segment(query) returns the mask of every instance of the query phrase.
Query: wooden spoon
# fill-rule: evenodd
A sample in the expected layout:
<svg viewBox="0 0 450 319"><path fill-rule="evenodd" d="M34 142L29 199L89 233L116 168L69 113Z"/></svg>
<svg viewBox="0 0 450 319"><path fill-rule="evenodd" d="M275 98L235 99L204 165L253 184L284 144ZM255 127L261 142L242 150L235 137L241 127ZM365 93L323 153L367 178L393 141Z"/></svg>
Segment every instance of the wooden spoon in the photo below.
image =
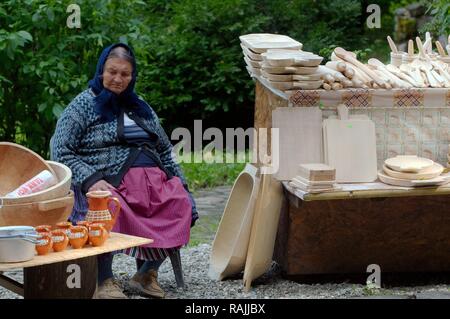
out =
<svg viewBox="0 0 450 319"><path fill-rule="evenodd" d="M401 79L409 83L414 87L422 87L408 74L403 72L397 67L393 65L390 64L386 66L386 68L387 70L395 75Z"/></svg>
<svg viewBox="0 0 450 319"><path fill-rule="evenodd" d="M356 66L370 76L380 87L384 87L388 89L392 88L390 84L383 81L379 79L377 75L365 65L363 64L352 56L349 52L344 49L340 47L336 47L334 51L337 56L351 63Z"/></svg>
<svg viewBox="0 0 450 319"><path fill-rule="evenodd" d="M425 39L424 48L427 54L433 53L432 52L432 38L430 32L426 32L425 37Z"/></svg>
<svg viewBox="0 0 450 319"><path fill-rule="evenodd" d="M435 41L437 42L435 43L438 51L441 57L447 56L446 55L446 53L443 47L439 41Z"/></svg>
<svg viewBox="0 0 450 319"><path fill-rule="evenodd" d="M393 84L394 87L405 88L410 88L413 86L399 78L388 70L387 70L386 66L382 62L375 58L372 58L368 60L368 64L374 66L381 72L390 79L390 80Z"/></svg>
<svg viewBox="0 0 450 319"><path fill-rule="evenodd" d="M387 36L387 39L392 52L394 53L398 53L398 50L394 42L390 36Z"/></svg>
<svg viewBox="0 0 450 319"><path fill-rule="evenodd" d="M408 42L408 54L409 56L413 56L414 54L414 41L410 39Z"/></svg>
<svg viewBox="0 0 450 319"><path fill-rule="evenodd" d="M441 87L440 83L436 80L431 72L432 68L432 66L428 63L422 60L429 60L429 59L425 52L422 42L418 36L416 39L417 45L419 49L420 59L416 59L413 63L414 64L423 71L424 71L427 77L429 83L431 87L435 87L437 88Z"/></svg>

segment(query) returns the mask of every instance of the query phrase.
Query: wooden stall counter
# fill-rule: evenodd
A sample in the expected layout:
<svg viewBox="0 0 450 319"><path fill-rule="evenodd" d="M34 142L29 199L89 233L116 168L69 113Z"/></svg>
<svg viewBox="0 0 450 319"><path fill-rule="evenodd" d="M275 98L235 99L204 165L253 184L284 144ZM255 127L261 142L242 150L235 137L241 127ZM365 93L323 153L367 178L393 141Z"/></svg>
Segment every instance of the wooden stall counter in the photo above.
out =
<svg viewBox="0 0 450 319"><path fill-rule="evenodd" d="M450 272L450 187L406 189L391 189L383 187L380 182L380 189L353 190L311 195L303 195L283 181L285 200L281 213L275 247L274 258L280 265L284 274L290 277L322 274L366 274L368 265L375 264L380 265L381 273Z"/></svg>
<svg viewBox="0 0 450 319"><path fill-rule="evenodd" d="M73 249L69 246L67 249L61 252L52 252L46 255L40 256L35 256L32 260L19 263L0 263L0 281L0 285L26 298L93 298L96 289L97 279L97 255L152 243L153 239L149 239L112 232L106 242L101 246L95 247L89 246L79 249ZM24 275L24 283L22 284L2 274L1 273L8 270L23 269Z"/></svg>

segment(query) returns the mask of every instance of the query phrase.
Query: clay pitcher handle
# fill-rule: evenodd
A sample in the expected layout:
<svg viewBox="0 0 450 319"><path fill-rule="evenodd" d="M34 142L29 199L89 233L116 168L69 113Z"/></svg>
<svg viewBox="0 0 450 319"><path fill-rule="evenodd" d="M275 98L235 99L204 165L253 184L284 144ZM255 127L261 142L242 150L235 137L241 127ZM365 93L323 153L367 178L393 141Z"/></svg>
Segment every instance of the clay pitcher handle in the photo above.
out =
<svg viewBox="0 0 450 319"><path fill-rule="evenodd" d="M80 226L82 227L82 231L84 235L83 238L85 240L87 240L89 236L89 232L87 227L85 226Z"/></svg>
<svg viewBox="0 0 450 319"><path fill-rule="evenodd" d="M115 225L116 221L117 218L121 210L121 205L119 199L115 197L110 197L107 202L109 208L109 203L112 201L114 201L116 205L116 208L114 214L110 209L112 220L112 225Z"/></svg>

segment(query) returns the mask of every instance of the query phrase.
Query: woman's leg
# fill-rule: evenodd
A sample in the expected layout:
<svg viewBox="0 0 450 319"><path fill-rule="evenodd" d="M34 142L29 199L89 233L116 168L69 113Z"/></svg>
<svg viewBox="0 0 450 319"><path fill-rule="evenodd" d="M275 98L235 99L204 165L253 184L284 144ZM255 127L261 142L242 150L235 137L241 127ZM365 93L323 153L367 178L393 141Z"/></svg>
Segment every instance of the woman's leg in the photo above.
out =
<svg viewBox="0 0 450 319"><path fill-rule="evenodd" d="M98 263L98 284L101 285L106 279L113 278L112 266L113 258L113 254L109 253L105 253L105 254L98 255L97 259Z"/></svg>
<svg viewBox="0 0 450 319"><path fill-rule="evenodd" d="M138 270L139 273L146 273L150 270L154 270L158 271L159 268L163 262L164 262L165 258L161 259L155 260L148 260L143 263Z"/></svg>

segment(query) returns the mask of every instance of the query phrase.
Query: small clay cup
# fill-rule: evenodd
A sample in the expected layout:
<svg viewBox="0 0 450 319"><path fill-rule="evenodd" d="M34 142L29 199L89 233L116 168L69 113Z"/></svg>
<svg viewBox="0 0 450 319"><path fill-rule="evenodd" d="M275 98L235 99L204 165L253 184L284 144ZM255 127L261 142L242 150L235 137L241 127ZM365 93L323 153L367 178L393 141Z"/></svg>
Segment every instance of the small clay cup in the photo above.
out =
<svg viewBox="0 0 450 319"><path fill-rule="evenodd" d="M65 250L67 247L69 242L69 238L66 234L65 230L61 229L57 229L52 231L51 231L53 243L53 249L55 252L59 252Z"/></svg>
<svg viewBox="0 0 450 319"><path fill-rule="evenodd" d="M35 227L36 232L41 233L47 233L51 232L52 228L52 226L50 225L40 225Z"/></svg>
<svg viewBox="0 0 450 319"><path fill-rule="evenodd" d="M106 228L105 229L105 224L101 223L91 223L89 230L89 240L92 245L96 247L99 246L103 245L104 243L107 239L109 235L109 234Z"/></svg>
<svg viewBox="0 0 450 319"><path fill-rule="evenodd" d="M88 240L88 230L86 227L82 226L72 226L70 230L69 241L71 246L75 249L81 249L85 245Z"/></svg>
<svg viewBox="0 0 450 319"><path fill-rule="evenodd" d="M52 248L53 244L52 237L50 232L40 232L38 233L39 237L37 239L38 243L36 245L36 250L39 256L40 255L46 255Z"/></svg>
<svg viewBox="0 0 450 319"><path fill-rule="evenodd" d="M64 230L67 236L70 234L70 230L73 225L71 222L60 222L56 224L56 229L59 229Z"/></svg>

